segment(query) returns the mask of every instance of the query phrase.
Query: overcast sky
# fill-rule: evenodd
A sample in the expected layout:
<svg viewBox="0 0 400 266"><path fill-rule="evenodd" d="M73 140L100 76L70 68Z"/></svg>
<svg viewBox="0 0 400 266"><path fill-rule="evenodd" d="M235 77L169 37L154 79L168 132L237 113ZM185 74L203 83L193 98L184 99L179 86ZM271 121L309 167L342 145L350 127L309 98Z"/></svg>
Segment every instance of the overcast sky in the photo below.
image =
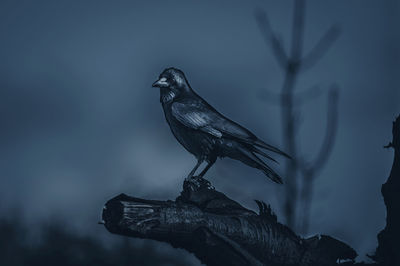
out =
<svg viewBox="0 0 400 266"><path fill-rule="evenodd" d="M223 114L252 130L256 135L275 146L283 147L279 105L260 99L260 91L279 93L284 77L261 36L254 18L254 8L263 8L269 15L272 27L280 33L287 49L289 41L292 13L292 1L49 1L1 1L0 6L0 106L1 110L0 153L0 217L6 217L11 210L18 209L27 225L42 224L55 218L68 221L67 226L78 233L96 235L108 240L109 232L97 225L103 204L112 197L122 192L138 197L157 199L174 199L179 193L183 179L195 164L195 158L184 150L173 137L165 121L159 101L159 90L150 86L164 68L172 66L182 69L194 89ZM361 256L373 252L377 244L376 235L385 225L385 210L379 187L388 178L393 156L392 151L381 148L391 139L391 122L400 111L399 75L400 71L399 3L395 0L379 1L314 1L308 1L305 29L305 51L309 50L322 34L335 22L341 25L342 35L316 67L300 76L296 90L301 91L319 83L324 92L321 97L311 101L302 109L301 150L311 160L321 142L325 127L326 91L333 82L340 87L338 134L332 154L316 183L311 219L310 234L323 233L339 238L354 247ZM280 218L283 188L271 182L259 171L227 159L219 162L206 174L216 188L247 207L255 209L254 198L269 202ZM175 255L182 253L164 244L155 244ZM198 261L187 254L194 266ZM276 171L283 173L282 164Z"/></svg>

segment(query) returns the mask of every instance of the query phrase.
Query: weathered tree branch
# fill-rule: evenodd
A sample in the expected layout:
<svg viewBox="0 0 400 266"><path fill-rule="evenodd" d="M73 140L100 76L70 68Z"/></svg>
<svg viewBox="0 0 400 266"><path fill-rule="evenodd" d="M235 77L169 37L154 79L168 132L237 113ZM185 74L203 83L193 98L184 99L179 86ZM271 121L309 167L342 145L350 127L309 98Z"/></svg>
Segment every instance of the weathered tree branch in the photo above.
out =
<svg viewBox="0 0 400 266"><path fill-rule="evenodd" d="M106 228L112 233L167 242L176 247L180 247L192 252L204 263L210 265L335 265L338 260L346 259L353 260L356 256L355 251L347 245L328 236L319 236L303 239L296 235L287 227L277 222L276 216L272 212L269 206L262 202L257 201L260 210L259 214L245 208L214 189L208 181L196 177L195 182L185 180L181 194L175 201L164 201L148 200L126 196L122 194L108 201L103 209L103 219Z"/></svg>

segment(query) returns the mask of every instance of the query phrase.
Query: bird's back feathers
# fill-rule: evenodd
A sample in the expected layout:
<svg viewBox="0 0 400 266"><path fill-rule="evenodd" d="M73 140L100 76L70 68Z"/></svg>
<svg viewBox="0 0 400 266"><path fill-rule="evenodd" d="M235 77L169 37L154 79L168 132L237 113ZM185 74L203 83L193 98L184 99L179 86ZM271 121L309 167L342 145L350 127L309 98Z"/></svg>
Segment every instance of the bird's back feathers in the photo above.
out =
<svg viewBox="0 0 400 266"><path fill-rule="evenodd" d="M290 156L277 148L264 142L256 137L253 133L240 125L225 117L200 98L198 101L179 101L172 103L171 110L172 108L172 115L180 122L187 127L205 132L219 138L223 137L232 138L242 142L260 147L284 156L290 159ZM265 153L261 152L257 149L259 154L264 156L270 159L269 155L265 156Z"/></svg>

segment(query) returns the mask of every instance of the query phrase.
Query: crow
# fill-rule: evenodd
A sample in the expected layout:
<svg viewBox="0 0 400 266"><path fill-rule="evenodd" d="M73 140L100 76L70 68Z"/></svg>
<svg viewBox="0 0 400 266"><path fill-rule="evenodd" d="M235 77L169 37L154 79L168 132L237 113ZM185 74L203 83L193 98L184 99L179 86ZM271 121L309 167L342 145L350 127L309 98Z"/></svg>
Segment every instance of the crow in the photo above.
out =
<svg viewBox="0 0 400 266"><path fill-rule="evenodd" d="M199 175L202 178L205 174L216 161L217 158L227 157L241 161L247 165L260 170L268 177L275 182L282 184L282 178L257 155L260 155L277 163L277 161L261 149L264 149L284 156L290 159L289 155L257 138L252 132L224 116L209 104L195 92L191 87L183 72L176 68L171 67L166 69L159 75L159 79L151 85L160 89L160 101L162 105L165 117L174 136L183 147L197 158L197 163L188 175L187 179L191 179L200 165L206 160L207 165Z"/></svg>

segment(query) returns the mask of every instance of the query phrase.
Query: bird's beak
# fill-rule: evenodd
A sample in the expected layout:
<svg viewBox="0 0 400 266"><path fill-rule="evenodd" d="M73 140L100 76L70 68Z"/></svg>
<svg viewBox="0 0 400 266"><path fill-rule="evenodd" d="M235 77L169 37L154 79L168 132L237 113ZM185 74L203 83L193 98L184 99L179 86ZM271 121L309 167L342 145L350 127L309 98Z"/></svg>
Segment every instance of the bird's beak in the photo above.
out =
<svg viewBox="0 0 400 266"><path fill-rule="evenodd" d="M169 85L166 78L164 77L161 78L152 84L152 87L167 87Z"/></svg>

